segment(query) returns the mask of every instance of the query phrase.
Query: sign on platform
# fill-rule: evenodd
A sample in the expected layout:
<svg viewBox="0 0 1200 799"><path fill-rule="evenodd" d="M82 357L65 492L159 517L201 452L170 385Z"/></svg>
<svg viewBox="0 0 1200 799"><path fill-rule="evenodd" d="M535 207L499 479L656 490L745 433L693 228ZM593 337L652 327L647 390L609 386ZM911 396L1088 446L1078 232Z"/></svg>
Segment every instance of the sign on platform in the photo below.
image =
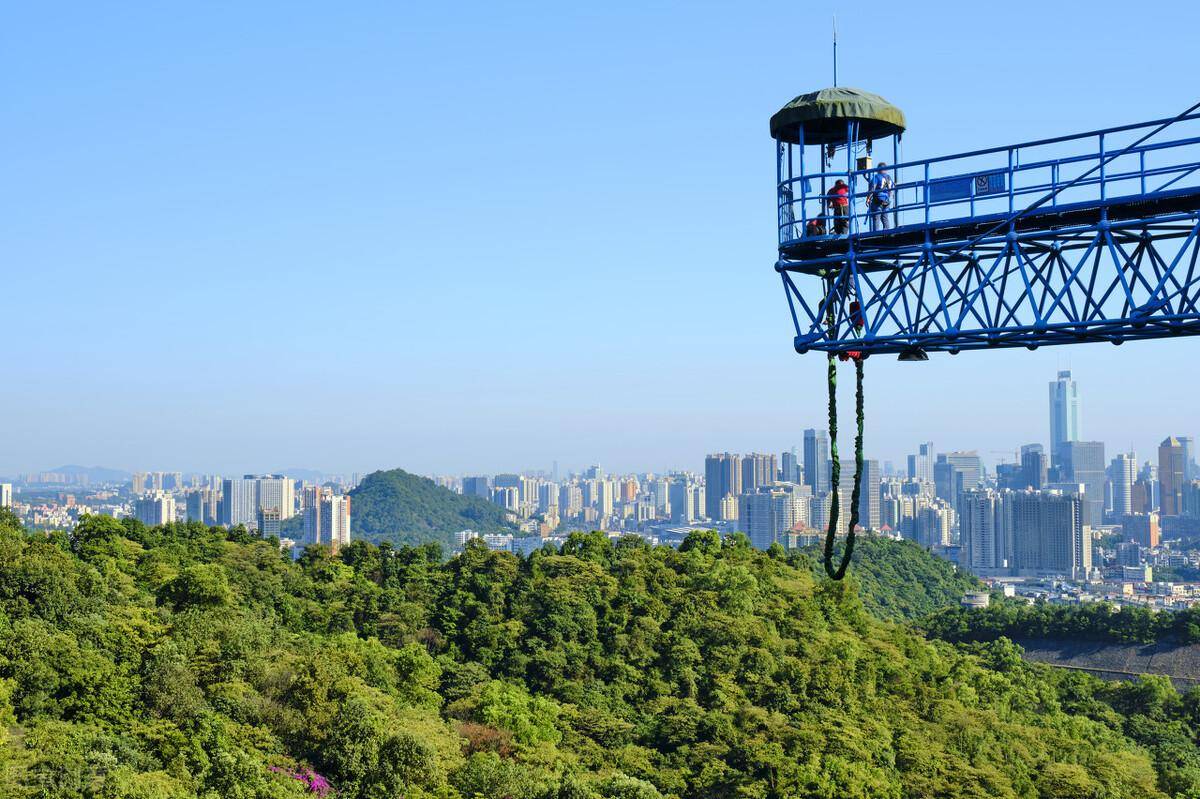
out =
<svg viewBox="0 0 1200 799"><path fill-rule="evenodd" d="M1006 176L1003 171L982 174L943 178L930 181L928 186L930 203L968 199L973 196L977 197L1006 193Z"/></svg>

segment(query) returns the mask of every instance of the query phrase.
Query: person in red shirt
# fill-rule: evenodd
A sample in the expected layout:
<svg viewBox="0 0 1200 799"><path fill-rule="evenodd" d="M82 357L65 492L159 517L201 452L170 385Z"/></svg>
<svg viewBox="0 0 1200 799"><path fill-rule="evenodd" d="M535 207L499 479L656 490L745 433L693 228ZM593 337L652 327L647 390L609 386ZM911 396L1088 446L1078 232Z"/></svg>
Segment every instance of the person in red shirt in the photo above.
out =
<svg viewBox="0 0 1200 799"><path fill-rule="evenodd" d="M826 194L828 204L833 217L833 232L838 235L844 235L848 233L849 225L849 193L848 186L844 180L839 179Z"/></svg>

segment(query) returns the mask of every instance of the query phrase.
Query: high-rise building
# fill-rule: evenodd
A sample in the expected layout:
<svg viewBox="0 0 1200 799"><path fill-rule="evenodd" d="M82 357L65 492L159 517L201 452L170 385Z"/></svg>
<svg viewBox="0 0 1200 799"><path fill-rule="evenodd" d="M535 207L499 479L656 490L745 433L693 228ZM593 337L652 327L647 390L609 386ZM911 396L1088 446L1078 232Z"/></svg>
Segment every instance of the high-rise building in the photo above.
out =
<svg viewBox="0 0 1200 799"><path fill-rule="evenodd" d="M223 480L222 497L222 514L221 523L228 527L243 525L254 528L257 524L258 498L258 481L252 476Z"/></svg>
<svg viewBox="0 0 1200 799"><path fill-rule="evenodd" d="M1022 488L1042 489L1046 485L1048 464L1042 444L1033 443L1022 446L1020 450L1022 474Z"/></svg>
<svg viewBox="0 0 1200 799"><path fill-rule="evenodd" d="M1197 479L1197 465L1195 461L1195 439L1190 436L1179 436L1177 437L1183 450L1184 464L1184 474L1185 480L1192 480Z"/></svg>
<svg viewBox="0 0 1200 799"><path fill-rule="evenodd" d="M309 486L304 489L304 515L303 524L305 545L329 546L335 553L351 542L351 497L343 495L335 494L330 487Z"/></svg>
<svg viewBox="0 0 1200 799"><path fill-rule="evenodd" d="M1092 568L1091 537L1084 532L1082 501L1077 495L1054 491L994 491L987 488L965 492L960 499L961 516L962 562L965 567L985 576L1019 575L1023 576L1062 575L1078 579L1087 578Z"/></svg>
<svg viewBox="0 0 1200 799"><path fill-rule="evenodd" d="M291 519L295 512L295 484L292 479L281 475L272 475L257 478L258 486L258 497L257 508L260 513L264 510L278 510L280 520Z"/></svg>
<svg viewBox="0 0 1200 799"><path fill-rule="evenodd" d="M742 494L738 500L738 528L750 538L751 545L758 549L766 549L803 520L804 499L796 486L778 486L774 487L764 487L753 493Z"/></svg>
<svg viewBox="0 0 1200 799"><path fill-rule="evenodd" d="M156 526L171 523L175 521L176 506L175 501L171 495L161 491L154 491L135 500L134 516L139 521L148 526Z"/></svg>
<svg viewBox="0 0 1200 799"><path fill-rule="evenodd" d="M755 492L761 487L773 485L776 481L776 459L774 454L750 453L743 457L741 463L742 470L741 493L747 494Z"/></svg>
<svg viewBox="0 0 1200 799"><path fill-rule="evenodd" d="M1191 519L1200 519L1200 481L1196 480L1185 481L1182 492L1181 515Z"/></svg>
<svg viewBox="0 0 1200 799"><path fill-rule="evenodd" d="M467 476L462 479L463 494L469 496L474 496L484 498L490 497L490 487L489 478L485 476Z"/></svg>
<svg viewBox="0 0 1200 799"><path fill-rule="evenodd" d="M12 485L9 483L0 483L0 507L11 508L13 503L12 496Z"/></svg>
<svg viewBox="0 0 1200 799"><path fill-rule="evenodd" d="M1078 579L1086 578L1092 569L1091 537L1084 534L1082 500L1071 494L1052 492L1020 492L1013 495L1014 503L1013 519L1016 548L1016 569L1018 574L1062 574Z"/></svg>
<svg viewBox="0 0 1200 799"><path fill-rule="evenodd" d="M538 510L543 513L549 513L553 507L557 513L559 497L559 488L554 482L547 482L539 485L538 498Z"/></svg>
<svg viewBox="0 0 1200 799"><path fill-rule="evenodd" d="M693 521L703 518L705 514L706 502L706 488L702 485L696 484L691 487L689 491L690 513Z"/></svg>
<svg viewBox="0 0 1200 799"><path fill-rule="evenodd" d="M1122 536L1127 541L1134 541L1144 547L1151 548L1158 547L1160 540L1159 514L1155 513L1138 513L1125 516L1122 520Z"/></svg>
<svg viewBox="0 0 1200 799"><path fill-rule="evenodd" d="M725 453L707 455L705 463L706 512L707 517L713 520L726 520L730 518L722 514L723 501L725 497L738 497L742 492L742 472L740 455ZM736 514L736 500L733 508Z"/></svg>
<svg viewBox="0 0 1200 799"><path fill-rule="evenodd" d="M208 488L197 488L188 492L186 499L186 508L187 520L198 522L210 526L219 524L218 510L219 490Z"/></svg>
<svg viewBox="0 0 1200 799"><path fill-rule="evenodd" d="M634 477L627 477L621 484L620 495L622 503L630 503L636 501L640 488L638 480Z"/></svg>
<svg viewBox="0 0 1200 799"><path fill-rule="evenodd" d="M878 460L864 459L858 508L859 523L864 529L879 530L882 525L881 512L880 469ZM840 486L840 496L839 503L844 513L850 507L855 469L855 460L841 461ZM848 524L849 516L844 514L841 519Z"/></svg>
<svg viewBox="0 0 1200 799"><path fill-rule="evenodd" d="M919 445L918 452L907 457L907 475L909 479L928 481L933 481L933 466L935 459L934 447L932 442L926 442Z"/></svg>
<svg viewBox="0 0 1200 799"><path fill-rule="evenodd" d="M958 503L960 532L963 549L964 566L973 572L982 576L1008 575L1013 567L1011 560L1014 552L1013 529L1011 516L1012 506L1004 501L1008 494L987 489L978 489L963 492Z"/></svg>
<svg viewBox="0 0 1200 799"><path fill-rule="evenodd" d="M814 496L824 495L830 488L830 462L828 437L826 431L807 428L804 432L803 453L803 469L805 483L811 487Z"/></svg>
<svg viewBox="0 0 1200 799"><path fill-rule="evenodd" d="M996 465L995 472L997 487L1001 489L1022 490L1028 487L1025 482L1025 474L1022 464L1001 462Z"/></svg>
<svg viewBox="0 0 1200 799"><path fill-rule="evenodd" d="M958 512L957 503L959 495L978 487L983 477L982 460L976 451L957 451L948 453L939 453L934 464L934 475L935 495L951 504Z"/></svg>
<svg viewBox="0 0 1200 799"><path fill-rule="evenodd" d="M671 509L671 517L674 522L685 524L691 524L697 517L694 513L695 507L692 500L692 488L686 477L678 476L670 483L669 494L669 505Z"/></svg>
<svg viewBox="0 0 1200 799"><path fill-rule="evenodd" d="M520 507L520 496L518 488L511 486L495 486L492 490L491 501L507 510L516 513Z"/></svg>
<svg viewBox="0 0 1200 799"><path fill-rule="evenodd" d="M1062 442L1059 451L1059 481L1075 484L1081 484L1085 487L1083 524L1096 526L1103 523L1104 493L1106 479L1104 447L1103 442L1087 442L1073 440Z"/></svg>
<svg viewBox="0 0 1200 799"><path fill-rule="evenodd" d="M582 511L584 506L583 499L583 493L580 485L573 483L562 485L559 492L559 501L558 506L560 515L567 517L573 517L579 515Z"/></svg>
<svg viewBox="0 0 1200 799"><path fill-rule="evenodd" d="M131 492L136 496L145 493L147 487L146 474L141 472L135 472L132 477Z"/></svg>
<svg viewBox="0 0 1200 799"><path fill-rule="evenodd" d="M612 480L600 478L596 483L596 508L601 517L610 517L613 513L616 496L616 485Z"/></svg>
<svg viewBox="0 0 1200 799"><path fill-rule="evenodd" d="M924 547L947 546L952 542L952 532L957 523L957 518L954 508L944 501L935 499L925 504L921 505L915 509L913 521L913 536L919 545Z"/></svg>
<svg viewBox="0 0 1200 799"><path fill-rule="evenodd" d="M1112 511L1115 516L1122 517L1133 513L1133 487L1136 476L1136 456L1132 453L1123 453L1117 455L1111 462L1109 470L1109 477L1112 487Z"/></svg>
<svg viewBox="0 0 1200 799"><path fill-rule="evenodd" d="M498 474L493 477L492 484L492 488L515 488L518 492L518 497L521 486L521 476L517 474Z"/></svg>
<svg viewBox="0 0 1200 799"><path fill-rule="evenodd" d="M1049 384L1050 438L1052 463L1057 466L1061 445L1067 442L1080 440L1080 406L1077 386L1069 370L1058 371L1057 379Z"/></svg>
<svg viewBox="0 0 1200 799"><path fill-rule="evenodd" d="M1185 480L1185 457L1183 445L1177 437L1169 437L1160 444L1158 452L1158 478L1160 494L1160 511L1162 517L1174 517L1182 515L1182 499Z"/></svg>
<svg viewBox="0 0 1200 799"><path fill-rule="evenodd" d="M791 450L782 452L781 457L780 480L784 482L800 483L800 467L794 446Z"/></svg>
<svg viewBox="0 0 1200 799"><path fill-rule="evenodd" d="M271 537L280 538L282 531L282 519L280 509L276 507L264 508L260 507L258 514L258 529L260 534L265 537Z"/></svg>

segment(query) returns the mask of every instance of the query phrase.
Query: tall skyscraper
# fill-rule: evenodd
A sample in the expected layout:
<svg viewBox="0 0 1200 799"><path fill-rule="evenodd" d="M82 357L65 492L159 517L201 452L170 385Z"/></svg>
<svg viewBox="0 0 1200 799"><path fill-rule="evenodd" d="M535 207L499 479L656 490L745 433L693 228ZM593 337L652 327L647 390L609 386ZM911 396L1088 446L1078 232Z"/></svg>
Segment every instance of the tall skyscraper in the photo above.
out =
<svg viewBox="0 0 1200 799"><path fill-rule="evenodd" d="M781 460L780 477L783 482L800 483L800 468L795 448L794 447L787 451L781 452Z"/></svg>
<svg viewBox="0 0 1200 799"><path fill-rule="evenodd" d="M977 574L984 576L1007 575L1012 568L1011 560L1014 548L1012 535L1011 510L1003 501L1007 493L1000 493L987 489L977 489L962 493L959 503L959 520L964 562L967 568Z"/></svg>
<svg viewBox="0 0 1200 799"><path fill-rule="evenodd" d="M9 483L0 483L0 507L12 508L12 485Z"/></svg>
<svg viewBox="0 0 1200 799"><path fill-rule="evenodd" d="M1112 485L1112 508L1114 516L1121 517L1133 513L1133 486L1136 476L1136 456L1132 453L1123 453L1117 455L1111 462L1108 475Z"/></svg>
<svg viewBox="0 0 1200 799"><path fill-rule="evenodd" d="M686 477L678 476L671 481L669 489L669 505L671 509L671 517L673 521L683 524L689 524L695 520L693 513L694 506L691 500L691 487Z"/></svg>
<svg viewBox="0 0 1200 799"><path fill-rule="evenodd" d="M935 495L956 506L959 494L977 488L982 480L983 476L982 460L976 451L958 451L938 454L934 466Z"/></svg>
<svg viewBox="0 0 1200 799"><path fill-rule="evenodd" d="M1182 516L1182 498L1186 467L1184 447L1177 437L1169 437L1160 444L1158 452L1158 479L1160 490L1159 500L1162 517Z"/></svg>
<svg viewBox="0 0 1200 799"><path fill-rule="evenodd" d="M1047 460L1042 444L1033 443L1022 446L1020 450L1023 488L1042 489L1047 481Z"/></svg>
<svg viewBox="0 0 1200 799"><path fill-rule="evenodd" d="M1086 442L1073 440L1062 443L1059 451L1060 467L1060 481L1081 484L1085 486L1084 509L1082 523L1093 526L1103 524L1104 490L1106 481L1104 447L1103 442Z"/></svg>
<svg viewBox="0 0 1200 799"><path fill-rule="evenodd" d="M713 520L723 520L727 518L722 512L722 500L728 496L736 497L742 493L742 472L740 455L727 453L707 455L705 464L706 516Z"/></svg>
<svg viewBox="0 0 1200 799"><path fill-rule="evenodd" d="M1197 479L1197 465L1195 461L1195 441L1194 437L1188 436L1179 436L1178 439L1183 449L1184 465L1184 472L1185 480L1192 480Z"/></svg>
<svg viewBox="0 0 1200 799"><path fill-rule="evenodd" d="M742 468L741 493L753 493L761 487L773 485L776 481L776 459L774 454L751 453L744 456L741 463Z"/></svg>
<svg viewBox="0 0 1200 799"><path fill-rule="evenodd" d="M1069 370L1058 371L1057 379L1049 384L1050 435L1052 464L1057 465L1061 445L1067 442L1080 440L1080 412L1078 390Z"/></svg>
<svg viewBox="0 0 1200 799"><path fill-rule="evenodd" d="M907 457L907 475L909 479L928 481L933 481L933 466L935 459L934 447L932 442L927 442L919 445L918 452Z"/></svg>
<svg viewBox="0 0 1200 799"><path fill-rule="evenodd" d="M277 510L279 514L279 520L286 520L295 515L295 484L293 480L281 475L272 475L258 478L258 500L257 507L260 517L263 510Z"/></svg>
<svg viewBox="0 0 1200 799"><path fill-rule="evenodd" d="M878 460L864 459L859 502L859 523L864 529L877 530L881 528L880 468ZM840 523L848 524L849 518L847 510L850 506L855 468L855 460L841 461L839 503L841 507Z"/></svg>
<svg viewBox="0 0 1200 799"><path fill-rule="evenodd" d="M830 490L829 457L829 443L826 431L807 428L804 432L803 453L803 467L805 484L809 485L812 490L814 496L822 496Z"/></svg>
<svg viewBox="0 0 1200 799"><path fill-rule="evenodd" d="M228 527L234 527L240 524L249 527L256 527L258 519L258 481L252 476L223 480L222 518L221 523Z"/></svg>

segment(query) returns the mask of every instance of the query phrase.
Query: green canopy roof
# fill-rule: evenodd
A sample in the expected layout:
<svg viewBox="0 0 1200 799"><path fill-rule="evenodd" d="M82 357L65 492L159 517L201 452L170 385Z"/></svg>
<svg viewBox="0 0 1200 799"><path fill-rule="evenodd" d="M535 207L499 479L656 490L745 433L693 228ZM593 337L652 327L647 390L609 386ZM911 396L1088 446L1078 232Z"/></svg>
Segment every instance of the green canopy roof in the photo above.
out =
<svg viewBox="0 0 1200 799"><path fill-rule="evenodd" d="M854 120L860 123L858 138L876 139L904 132L907 123L902 111L879 96L850 87L833 87L799 95L770 118L771 136L779 141L799 143L799 129L803 127L805 144L821 144L846 141L846 120Z"/></svg>

